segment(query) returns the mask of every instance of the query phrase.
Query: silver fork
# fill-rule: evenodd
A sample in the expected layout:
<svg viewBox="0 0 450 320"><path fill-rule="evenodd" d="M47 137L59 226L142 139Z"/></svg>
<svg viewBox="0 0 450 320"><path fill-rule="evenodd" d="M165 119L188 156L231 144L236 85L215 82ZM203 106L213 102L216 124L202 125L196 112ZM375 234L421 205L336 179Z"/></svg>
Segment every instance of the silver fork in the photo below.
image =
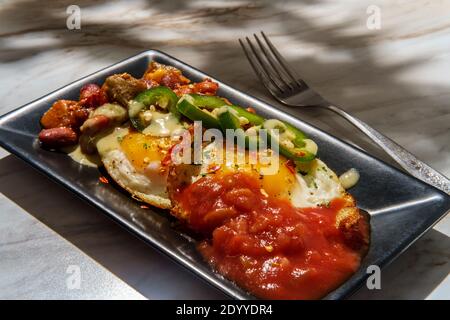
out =
<svg viewBox="0 0 450 320"><path fill-rule="evenodd" d="M254 33L257 46L252 43L248 37L246 37L246 45L241 38L239 41L252 67L263 84L275 99L288 106L313 107L321 107L333 111L346 119L370 138L398 163L402 168L415 177L449 194L450 194L450 182L446 177L418 159L412 154L390 139L364 122L358 119L346 112L342 109L328 102L304 82L287 63L265 34L261 32L263 41Z"/></svg>

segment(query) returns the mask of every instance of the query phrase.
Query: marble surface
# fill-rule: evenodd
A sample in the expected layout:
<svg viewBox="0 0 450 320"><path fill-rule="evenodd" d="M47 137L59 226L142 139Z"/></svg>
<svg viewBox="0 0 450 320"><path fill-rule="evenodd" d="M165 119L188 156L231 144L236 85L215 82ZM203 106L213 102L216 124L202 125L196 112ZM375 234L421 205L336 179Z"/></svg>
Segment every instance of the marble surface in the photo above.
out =
<svg viewBox="0 0 450 320"><path fill-rule="evenodd" d="M144 297L124 282L119 280L106 269L91 259L86 258L85 254L44 225L15 204L8 200L4 195L0 193L0 221L4 222L0 226L0 252L1 258L0 299L144 299Z"/></svg>
<svg viewBox="0 0 450 320"><path fill-rule="evenodd" d="M307 82L329 100L357 116L399 143L445 175L450 176L450 69L450 26L448 20L450 1L323 1L119 1L17 0L0 2L0 115L70 82L138 52L152 48L164 51L236 87L276 105L256 79L241 51L237 39L263 29ZM223 298L223 295L116 225L103 215L5 151L0 151L0 298L146 298L153 299L176 298ZM450 220L447 216L382 273L382 289L378 291L361 290L353 297L357 299L450 299ZM393 164L380 150L342 119L322 110L279 107ZM66 290L67 264L85 265L88 274L82 290ZM66 7L75 3L81 7L81 30L67 30L66 25ZM381 30L369 30L366 25L368 5L377 5L381 11Z"/></svg>

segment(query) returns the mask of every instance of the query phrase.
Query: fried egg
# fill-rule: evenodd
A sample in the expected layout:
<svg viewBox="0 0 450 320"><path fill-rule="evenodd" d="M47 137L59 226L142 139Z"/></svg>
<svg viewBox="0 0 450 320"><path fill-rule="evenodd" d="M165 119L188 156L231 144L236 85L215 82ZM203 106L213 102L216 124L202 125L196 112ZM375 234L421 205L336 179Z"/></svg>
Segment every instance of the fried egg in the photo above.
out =
<svg viewBox="0 0 450 320"><path fill-rule="evenodd" d="M226 173L241 172L249 174L258 178L260 182L262 192L272 197L288 199L295 207L313 207L321 205L327 205L331 200L341 197L346 194L345 190L340 182L338 177L324 162L317 158L299 168L294 166L292 162L281 155L267 155L265 151L260 151L250 162L249 151L238 151L234 150L235 154L227 157L225 148L223 146L213 142L205 147L202 152L203 155L202 162L198 175L192 177L192 183L199 179L208 175L220 172ZM270 157L270 163L266 160Z"/></svg>
<svg viewBox="0 0 450 320"><path fill-rule="evenodd" d="M338 177L324 162L317 158L307 163L301 164L295 167L291 161L282 156L270 155L271 162L263 161L248 161L249 152L245 150L247 162L237 161L241 155L235 149L233 156L227 157L223 144L210 143L202 151L202 165L189 165L185 164L173 165L169 168L168 184L169 196L172 200L172 214L183 220L189 220L189 214L178 204L176 194L182 188L194 183L200 179L213 175L240 173L245 173L253 176L258 179L261 187L260 192L267 196L287 200L296 208L307 208L319 206L328 206L332 200L339 198L343 200L343 206L336 215L336 228L343 226L348 230L358 223L361 216L353 197L346 192ZM277 164L272 172L263 171L273 165L274 161ZM259 155L255 159L264 159L265 151L263 156Z"/></svg>
<svg viewBox="0 0 450 320"><path fill-rule="evenodd" d="M171 208L171 202L169 199L167 191L167 168L161 164L174 142L171 137L161 137L148 135L132 130L128 127L117 127L113 131L99 139L97 143L97 149L104 165L107 171L114 181L131 194L135 198L157 207L166 209Z"/></svg>

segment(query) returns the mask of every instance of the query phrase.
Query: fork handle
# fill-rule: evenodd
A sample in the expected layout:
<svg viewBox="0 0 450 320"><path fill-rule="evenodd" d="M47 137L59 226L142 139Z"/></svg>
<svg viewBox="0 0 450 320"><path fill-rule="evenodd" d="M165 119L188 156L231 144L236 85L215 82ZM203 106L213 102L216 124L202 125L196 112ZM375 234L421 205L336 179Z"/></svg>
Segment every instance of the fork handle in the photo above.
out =
<svg viewBox="0 0 450 320"><path fill-rule="evenodd" d="M448 194L450 194L450 180L443 175L415 157L415 156L387 137L364 122L354 117L338 107L330 105L327 108L342 116L364 133L378 145L398 163L404 169L413 176L443 191Z"/></svg>

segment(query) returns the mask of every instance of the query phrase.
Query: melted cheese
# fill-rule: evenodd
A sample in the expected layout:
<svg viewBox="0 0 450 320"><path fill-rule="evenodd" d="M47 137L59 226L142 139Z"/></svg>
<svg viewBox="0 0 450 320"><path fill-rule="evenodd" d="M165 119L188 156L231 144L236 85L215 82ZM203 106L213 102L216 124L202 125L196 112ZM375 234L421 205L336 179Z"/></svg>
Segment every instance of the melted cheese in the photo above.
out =
<svg viewBox="0 0 450 320"><path fill-rule="evenodd" d="M113 131L98 138L96 146L97 146L98 153L102 156L103 155L109 151L113 150L120 149L120 142L129 132L129 127L117 127L113 129Z"/></svg>
<svg viewBox="0 0 450 320"><path fill-rule="evenodd" d="M178 119L171 113L164 113L156 111L153 111L150 125L144 129L143 133L149 135L157 136L162 137L166 137L171 135L184 128Z"/></svg>
<svg viewBox="0 0 450 320"><path fill-rule="evenodd" d="M101 162L100 158L97 154L91 155L84 154L81 150L80 146L78 144L74 147L69 148L71 149L66 149L66 151L71 158L76 162L82 165L85 165L91 167L97 167L101 166Z"/></svg>
<svg viewBox="0 0 450 320"><path fill-rule="evenodd" d="M359 180L360 176L359 173L356 169L352 168L342 174L339 178L340 181L342 185L345 189L348 189L356 185Z"/></svg>

